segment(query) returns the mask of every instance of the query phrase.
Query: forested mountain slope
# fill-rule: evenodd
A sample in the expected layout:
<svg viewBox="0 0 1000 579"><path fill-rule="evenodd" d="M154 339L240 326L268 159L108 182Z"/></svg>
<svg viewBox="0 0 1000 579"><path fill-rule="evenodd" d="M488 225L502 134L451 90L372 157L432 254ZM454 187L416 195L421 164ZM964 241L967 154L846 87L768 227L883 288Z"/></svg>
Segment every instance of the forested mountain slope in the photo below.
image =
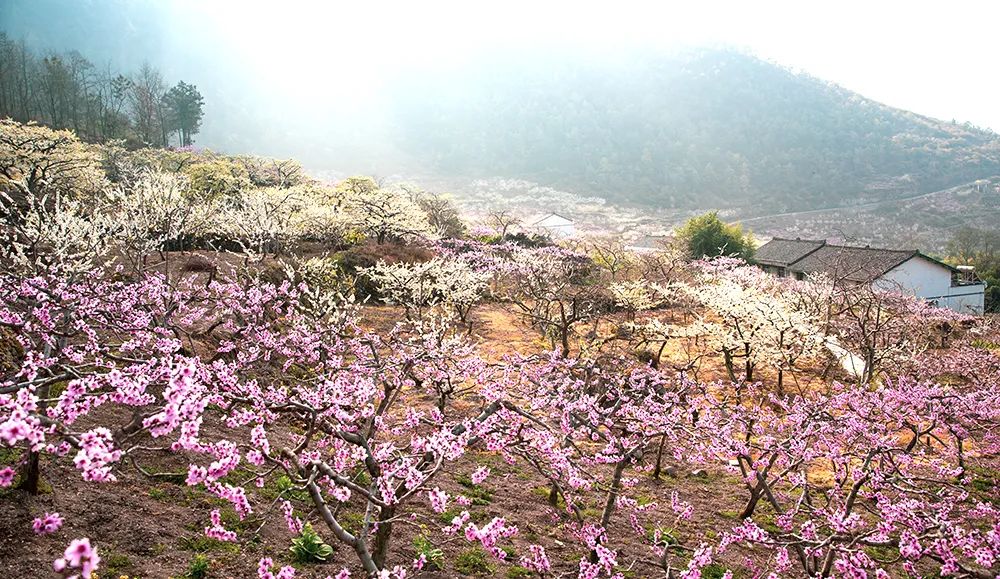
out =
<svg viewBox="0 0 1000 579"><path fill-rule="evenodd" d="M549 59L529 67L479 62L475 68L452 74L465 80L458 86L443 79L415 78L398 90L396 121L408 150L439 171L452 174L495 175L533 179L544 184L600 194L614 201L662 207L751 207L756 211L811 209L905 196L940 189L1000 172L1000 141L994 133L963 125L935 120L883 105L837 86L733 50L700 50L673 56L609 61L576 57Z"/></svg>

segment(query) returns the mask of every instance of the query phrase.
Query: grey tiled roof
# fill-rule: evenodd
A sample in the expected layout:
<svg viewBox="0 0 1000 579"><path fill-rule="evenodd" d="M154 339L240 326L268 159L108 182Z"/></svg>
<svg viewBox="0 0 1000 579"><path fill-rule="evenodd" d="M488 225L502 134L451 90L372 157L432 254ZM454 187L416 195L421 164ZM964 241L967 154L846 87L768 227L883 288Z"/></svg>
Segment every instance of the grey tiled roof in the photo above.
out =
<svg viewBox="0 0 1000 579"><path fill-rule="evenodd" d="M824 246L826 242L822 240L809 240L774 238L755 250L754 259L759 264L783 267L787 267Z"/></svg>
<svg viewBox="0 0 1000 579"><path fill-rule="evenodd" d="M858 282L872 281L913 257L919 256L949 269L954 268L922 254L917 250L896 250L865 247L854 247L828 244L823 240L811 240L774 238L756 250L754 260L760 265L783 267L789 271L807 274L825 273L836 279Z"/></svg>
<svg viewBox="0 0 1000 579"><path fill-rule="evenodd" d="M851 247L826 244L822 246L789 266L790 271L808 274L825 273L834 278L857 282L867 282L875 279L920 253L916 250L893 250L864 247Z"/></svg>

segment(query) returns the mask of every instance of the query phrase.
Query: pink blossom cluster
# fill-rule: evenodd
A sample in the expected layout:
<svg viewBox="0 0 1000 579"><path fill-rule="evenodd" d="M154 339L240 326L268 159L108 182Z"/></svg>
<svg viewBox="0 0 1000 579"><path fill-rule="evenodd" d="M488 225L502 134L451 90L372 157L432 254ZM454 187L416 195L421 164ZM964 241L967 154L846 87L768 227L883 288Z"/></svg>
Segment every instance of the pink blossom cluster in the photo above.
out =
<svg viewBox="0 0 1000 579"><path fill-rule="evenodd" d="M207 537L222 541L233 542L237 541L237 536L235 532L225 529L221 520L221 513L219 509L213 509L210 514L211 525L205 528L204 532Z"/></svg>
<svg viewBox="0 0 1000 579"><path fill-rule="evenodd" d="M295 568L291 566L282 566L277 573L273 573L271 570L274 566L274 561L270 558L263 558L259 561L258 568L258 579L294 579L296 572Z"/></svg>
<svg viewBox="0 0 1000 579"><path fill-rule="evenodd" d="M470 523L465 527L465 536L468 541L476 541L480 542L486 551L499 559L505 559L506 553L499 546L500 541L517 535L518 531L517 527L508 525L505 519L501 517L496 517L482 527L478 527L474 524Z"/></svg>
<svg viewBox="0 0 1000 579"><path fill-rule="evenodd" d="M58 513L45 513L42 517L33 519L32 527L35 533L41 535L50 534L55 532L60 529L64 521L63 517Z"/></svg>
<svg viewBox="0 0 1000 579"><path fill-rule="evenodd" d="M63 557L54 561L53 566L54 570L72 579L79 577L89 579L97 568L100 561L96 548L92 547L88 538L73 539L66 549ZM76 574L78 569L80 575Z"/></svg>

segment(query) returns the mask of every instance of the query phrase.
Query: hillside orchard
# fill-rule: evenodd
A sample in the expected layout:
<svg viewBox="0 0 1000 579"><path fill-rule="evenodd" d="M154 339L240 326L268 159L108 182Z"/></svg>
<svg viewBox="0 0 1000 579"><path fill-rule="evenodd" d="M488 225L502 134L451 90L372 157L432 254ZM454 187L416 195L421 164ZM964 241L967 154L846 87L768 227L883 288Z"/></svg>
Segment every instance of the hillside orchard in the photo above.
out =
<svg viewBox="0 0 1000 579"><path fill-rule="evenodd" d="M996 577L1000 572L1000 331L994 318L972 318L927 306L909 297L824 278L801 281L774 278L736 258L691 259L680 248L618 258L599 242L565 247L506 231L462 238L442 197L361 177L330 186L310 180L286 162L226 157L207 152L137 150L79 144L71 134L6 122L1 129L49 139L57 145L25 153L2 140L3 239L0 245L0 487L3 569L13 576L105 576L401 577L505 574L509 577ZM865 362L863 369L848 373L838 352L846 350ZM48 177L33 183L28 177L44 165ZM129 542L124 533L148 538L149 544ZM98 515L117 508L113 524Z"/></svg>

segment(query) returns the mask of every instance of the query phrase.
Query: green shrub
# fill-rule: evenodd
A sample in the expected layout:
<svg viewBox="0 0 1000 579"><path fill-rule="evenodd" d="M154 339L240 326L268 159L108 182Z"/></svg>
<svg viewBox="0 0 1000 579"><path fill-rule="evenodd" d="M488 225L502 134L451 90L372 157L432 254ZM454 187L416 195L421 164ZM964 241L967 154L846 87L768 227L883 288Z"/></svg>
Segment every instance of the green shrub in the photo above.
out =
<svg viewBox="0 0 1000 579"><path fill-rule="evenodd" d="M296 561L305 563L318 562L325 562L333 553L333 548L329 545L323 542L322 538L317 534L309 523L305 523L300 536L292 540L292 545L290 549Z"/></svg>

